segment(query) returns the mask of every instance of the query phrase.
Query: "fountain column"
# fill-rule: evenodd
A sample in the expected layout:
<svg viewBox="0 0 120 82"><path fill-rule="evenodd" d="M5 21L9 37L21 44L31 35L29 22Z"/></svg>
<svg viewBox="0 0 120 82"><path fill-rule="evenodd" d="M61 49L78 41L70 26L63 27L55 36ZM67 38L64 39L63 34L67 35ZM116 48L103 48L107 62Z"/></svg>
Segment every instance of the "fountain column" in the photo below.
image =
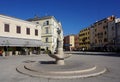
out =
<svg viewBox="0 0 120 82"><path fill-rule="evenodd" d="M64 58L63 45L63 41L60 37L60 35L58 35L58 43L57 54L58 58L56 58L56 63L59 65L64 65L65 63L64 62Z"/></svg>

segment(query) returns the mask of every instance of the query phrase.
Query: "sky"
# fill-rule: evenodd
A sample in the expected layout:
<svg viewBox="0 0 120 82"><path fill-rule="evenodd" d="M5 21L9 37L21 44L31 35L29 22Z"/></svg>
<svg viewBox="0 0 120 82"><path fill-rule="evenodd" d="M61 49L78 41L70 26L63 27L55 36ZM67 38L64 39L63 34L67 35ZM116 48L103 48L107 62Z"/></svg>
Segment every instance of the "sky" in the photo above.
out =
<svg viewBox="0 0 120 82"><path fill-rule="evenodd" d="M0 3L0 14L4 14L10 16L11 16L25 20L29 18L33 18L35 15L40 16L40 17L49 15L51 16L55 16L56 19L62 23L62 25L64 33L65 36L71 34L78 34L80 30L89 26L94 23L94 22L102 19L109 16L114 15L117 17L120 17L120 0L1 0Z"/></svg>

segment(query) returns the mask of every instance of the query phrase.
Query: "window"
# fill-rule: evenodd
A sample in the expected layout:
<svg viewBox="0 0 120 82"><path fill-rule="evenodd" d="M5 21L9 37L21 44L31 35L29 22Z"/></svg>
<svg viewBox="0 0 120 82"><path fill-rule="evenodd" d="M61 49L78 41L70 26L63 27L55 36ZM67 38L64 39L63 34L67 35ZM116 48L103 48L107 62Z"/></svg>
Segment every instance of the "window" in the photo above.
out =
<svg viewBox="0 0 120 82"><path fill-rule="evenodd" d="M114 30L114 26L113 25L112 30Z"/></svg>
<svg viewBox="0 0 120 82"><path fill-rule="evenodd" d="M106 21L105 19L104 23L108 22Z"/></svg>
<svg viewBox="0 0 120 82"><path fill-rule="evenodd" d="M107 34L105 30L104 34L106 35Z"/></svg>
<svg viewBox="0 0 120 82"><path fill-rule="evenodd" d="M21 33L21 27L20 26L16 26L17 30L16 28L16 33Z"/></svg>
<svg viewBox="0 0 120 82"><path fill-rule="evenodd" d="M99 40L99 43L102 43L102 40Z"/></svg>
<svg viewBox="0 0 120 82"><path fill-rule="evenodd" d="M103 26L103 29L107 28L105 27L107 26Z"/></svg>
<svg viewBox="0 0 120 82"><path fill-rule="evenodd" d="M108 27L108 25L106 25L106 30Z"/></svg>
<svg viewBox="0 0 120 82"><path fill-rule="evenodd" d="M49 21L45 21L43 24L44 25L42 26L49 25Z"/></svg>
<svg viewBox="0 0 120 82"><path fill-rule="evenodd" d="M48 47L46 47L46 50L48 50Z"/></svg>
<svg viewBox="0 0 120 82"><path fill-rule="evenodd" d="M4 30L5 32L9 32L10 31L9 26L9 24L4 24Z"/></svg>
<svg viewBox="0 0 120 82"><path fill-rule="evenodd" d="M38 36L38 31L39 30L35 29L35 36Z"/></svg>
<svg viewBox="0 0 120 82"><path fill-rule="evenodd" d="M89 37L88 38L89 40Z"/></svg>
<svg viewBox="0 0 120 82"><path fill-rule="evenodd" d="M46 42L48 42L48 38L46 38Z"/></svg>
<svg viewBox="0 0 120 82"><path fill-rule="evenodd" d="M95 33L97 30L98 29L95 29Z"/></svg>
<svg viewBox="0 0 120 82"><path fill-rule="evenodd" d="M39 22L36 22L36 24L39 24Z"/></svg>
<svg viewBox="0 0 120 82"><path fill-rule="evenodd" d="M49 25L49 21L46 21L46 25Z"/></svg>
<svg viewBox="0 0 120 82"><path fill-rule="evenodd" d="M104 42L107 42L108 41L107 38L104 38Z"/></svg>
<svg viewBox="0 0 120 82"><path fill-rule="evenodd" d="M97 40L95 38L95 43L97 43Z"/></svg>
<svg viewBox="0 0 120 82"><path fill-rule="evenodd" d="M95 38L97 35L98 34L95 34Z"/></svg>
<svg viewBox="0 0 120 82"><path fill-rule="evenodd" d="M26 34L30 35L30 28L26 28Z"/></svg>
<svg viewBox="0 0 120 82"><path fill-rule="evenodd" d="M102 24L102 22L99 22L98 25Z"/></svg>

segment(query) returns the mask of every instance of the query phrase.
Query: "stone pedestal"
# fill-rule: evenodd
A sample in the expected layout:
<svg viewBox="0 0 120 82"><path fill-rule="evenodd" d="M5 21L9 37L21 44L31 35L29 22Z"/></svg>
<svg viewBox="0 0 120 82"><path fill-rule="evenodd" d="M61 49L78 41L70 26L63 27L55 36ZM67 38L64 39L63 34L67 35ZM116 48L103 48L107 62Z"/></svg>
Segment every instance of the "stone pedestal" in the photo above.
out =
<svg viewBox="0 0 120 82"><path fill-rule="evenodd" d="M18 51L15 51L15 55L18 55Z"/></svg>
<svg viewBox="0 0 120 82"><path fill-rule="evenodd" d="M12 51L7 52L9 53L9 56L12 56Z"/></svg>
<svg viewBox="0 0 120 82"><path fill-rule="evenodd" d="M32 55L32 51L31 52L30 50L29 55Z"/></svg>
<svg viewBox="0 0 120 82"><path fill-rule="evenodd" d="M63 50L63 48L58 48L58 54L63 55L64 55Z"/></svg>
<svg viewBox="0 0 120 82"><path fill-rule="evenodd" d="M61 65L65 65L64 61L64 57L63 48L58 48L57 55L55 55L59 58L56 58L56 64Z"/></svg>
<svg viewBox="0 0 120 82"><path fill-rule="evenodd" d="M5 52L4 53L3 51L2 56L5 57Z"/></svg>
<svg viewBox="0 0 120 82"><path fill-rule="evenodd" d="M56 62L56 64L61 65L65 65L64 60L65 59L57 59Z"/></svg>

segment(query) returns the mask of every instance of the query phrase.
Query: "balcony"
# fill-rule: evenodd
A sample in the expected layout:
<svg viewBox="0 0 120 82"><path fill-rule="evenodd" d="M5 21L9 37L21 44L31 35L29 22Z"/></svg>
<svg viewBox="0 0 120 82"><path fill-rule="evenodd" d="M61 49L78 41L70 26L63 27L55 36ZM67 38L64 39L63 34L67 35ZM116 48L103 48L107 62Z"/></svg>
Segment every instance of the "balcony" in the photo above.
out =
<svg viewBox="0 0 120 82"><path fill-rule="evenodd" d="M44 27L45 26L53 26L53 24L43 24L42 26Z"/></svg>
<svg viewBox="0 0 120 82"><path fill-rule="evenodd" d="M43 37L48 36L52 36L54 34L51 32L47 33L42 33L41 36Z"/></svg>

